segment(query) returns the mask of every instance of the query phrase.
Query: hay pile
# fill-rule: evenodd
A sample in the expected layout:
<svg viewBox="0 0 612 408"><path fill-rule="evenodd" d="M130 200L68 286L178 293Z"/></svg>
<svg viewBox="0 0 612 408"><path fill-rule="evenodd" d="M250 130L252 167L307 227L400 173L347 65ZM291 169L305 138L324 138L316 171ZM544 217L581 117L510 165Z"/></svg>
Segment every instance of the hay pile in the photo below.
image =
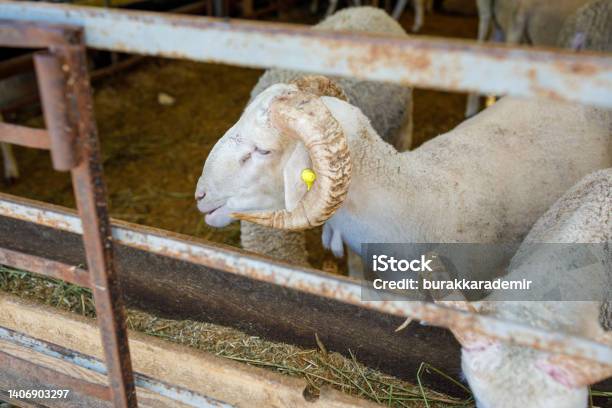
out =
<svg viewBox="0 0 612 408"><path fill-rule="evenodd" d="M414 385L369 368L360 363L354 354L349 358L326 350L325 345L318 341L319 349L305 349L292 345L267 341L232 328L188 320L179 321L160 318L138 310L128 310L127 324L129 328L176 343L195 348L226 358L278 372L287 375L304 378L308 382L311 394L316 396L321 386L328 385L349 394L375 401L390 407L439 407L474 407L473 399L460 400L449 397L418 385ZM25 298L90 317L95 317L95 308L90 290L63 282L35 275L0 265L0 289ZM433 372L465 388L462 384L424 363L419 371Z"/></svg>

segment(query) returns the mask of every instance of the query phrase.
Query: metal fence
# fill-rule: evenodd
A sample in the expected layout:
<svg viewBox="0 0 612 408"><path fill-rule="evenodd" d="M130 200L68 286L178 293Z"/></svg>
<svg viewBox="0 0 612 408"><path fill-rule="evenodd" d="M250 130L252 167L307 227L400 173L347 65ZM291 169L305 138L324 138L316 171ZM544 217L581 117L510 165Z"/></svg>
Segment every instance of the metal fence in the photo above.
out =
<svg viewBox="0 0 612 408"><path fill-rule="evenodd" d="M127 345L125 325L112 264L111 241L150 252L215 268L231 273L394 315L418 319L449 328L468 328L506 341L612 365L612 349L587 339L544 330L422 302L406 302L401 299L369 302L360 300L361 286L353 281L321 272L270 262L228 249L212 247L159 230L134 228L120 223L111 228L106 212L106 200L98 154L98 146L85 61L85 47L114 51L253 67L274 67L449 90L550 98L612 108L612 57L593 53L578 54L567 51L479 44L474 42L420 37L397 37L336 32L313 31L301 26L57 5L7 1L0 3L0 45L49 49L35 58L47 130L37 130L0 123L0 140L32 147L50 149L56 170L71 170L80 217L57 208L0 194L0 215L82 235L87 252L88 270L19 252L0 248L1 263L70 281L93 289L104 340L112 396L115 406L135 406L136 401Z"/></svg>

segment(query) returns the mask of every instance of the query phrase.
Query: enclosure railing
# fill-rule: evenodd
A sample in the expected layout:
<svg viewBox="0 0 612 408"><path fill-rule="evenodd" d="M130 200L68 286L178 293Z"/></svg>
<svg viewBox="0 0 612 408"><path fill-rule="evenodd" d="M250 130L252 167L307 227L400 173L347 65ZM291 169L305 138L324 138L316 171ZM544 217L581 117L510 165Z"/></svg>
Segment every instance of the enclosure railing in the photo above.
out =
<svg viewBox="0 0 612 408"><path fill-rule="evenodd" d="M479 44L475 42L418 37L398 37L335 32L323 32L293 25L223 20L210 18L21 2L0 2L0 18L28 28L30 34L59 24L82 30L84 46L105 50L254 67L274 67L441 89L558 99L612 109L612 56L594 53L575 53L567 51ZM384 301L361 301L361 285L351 280L308 269L298 268L229 249L206 246L199 242L180 239L161 230L137 229L119 223L110 228L96 203L105 202L104 191L91 184L91 174L87 178L89 193L96 192L98 201L89 202L92 216L81 212L82 220L69 212L0 194L0 215L83 235L86 243L97 242L98 258L88 258L89 270L95 273L95 265L108 268L104 262L110 240L100 239L112 233L113 241L146 251L211 267L231 273L394 315L424 320L431 324L457 329L468 328L506 341L612 365L612 349L590 340L561 333L556 333L424 302L405 302L400 298ZM0 261L20 267L65 278L64 266L0 249ZM29 131L26 145L47 147L52 144L41 131ZM123 378L123 395L130 389L130 374L126 363L112 378ZM14 40L22 46L53 47L57 40L38 35L38 40L29 44ZM0 38L10 38L9 23L0 24ZM11 125L0 127L0 140L14 141L4 133ZM88 114L88 102L76 108L78 112ZM103 223L91 230L95 213ZM119 406L130 405L118 396L114 402ZM115 320L120 338L125 329ZM115 305L106 296L108 311ZM108 357L119 368L119 359ZM82 182L75 179L76 191ZM85 277L74 281L83 285Z"/></svg>
<svg viewBox="0 0 612 408"><path fill-rule="evenodd" d="M5 264L17 266L91 288L94 295L96 312L104 346L106 364L110 382L109 390L101 390L84 382L77 384L93 394L107 394L117 407L136 407L136 395L130 357L123 303L113 263L110 225L107 210L106 192L102 174L96 126L93 116L86 52L81 29L77 27L0 20L0 46L26 48L48 48L34 54L34 63L47 130L42 130L0 123L0 141L50 150L54 169L61 171L70 171L80 218L88 267L87 271L71 266L6 249L0 248L0 256ZM4 360L13 365L22 366L23 371L30 373L37 369L11 355L0 351ZM61 377L60 372L49 373L49 381L54 377Z"/></svg>

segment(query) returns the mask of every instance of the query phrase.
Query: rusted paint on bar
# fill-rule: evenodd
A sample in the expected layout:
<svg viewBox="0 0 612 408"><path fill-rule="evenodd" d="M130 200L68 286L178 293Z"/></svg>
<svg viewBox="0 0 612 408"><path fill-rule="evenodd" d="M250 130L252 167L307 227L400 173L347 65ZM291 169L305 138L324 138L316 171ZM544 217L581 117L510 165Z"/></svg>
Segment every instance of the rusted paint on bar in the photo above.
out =
<svg viewBox="0 0 612 408"><path fill-rule="evenodd" d="M30 271L39 274L69 282L84 287L90 287L88 272L80 267L59 262L28 254L3 248L0 248L0 264L19 269Z"/></svg>
<svg viewBox="0 0 612 408"><path fill-rule="evenodd" d="M50 150L50 141L48 132L43 129L38 129L1 122L0 123L0 141L32 148L43 149Z"/></svg>
<svg viewBox="0 0 612 408"><path fill-rule="evenodd" d="M435 325L460 329L468 327L472 330L518 344L589 359L612 365L612 348L586 339L559 333L554 333L519 324L497 320L491 317L464 312L425 302L405 301L400 297L387 301L361 301L361 285L352 280L311 269L297 267L224 246L204 242L178 234L119 221L113 221L112 232L114 241L129 246L248 277L390 314L418 319ZM75 233L81 233L81 225L77 216L67 209L0 193L0 215L11 217Z"/></svg>
<svg viewBox="0 0 612 408"><path fill-rule="evenodd" d="M100 384L92 383L72 377L63 373L28 361L4 352L0 350L0 367L4 366L21 373L24 377L33 378L44 384L54 385L59 389L77 390L81 393L101 400L110 401L110 395L109 388Z"/></svg>
<svg viewBox="0 0 612 408"><path fill-rule="evenodd" d="M35 54L34 59L35 66L45 122L51 143L51 154L53 166L56 170L67 171L78 165L78 158L76 150L77 128L76 117L74 107L70 106L67 96L71 94L68 89L66 74L62 68L63 63L58 56L47 52L40 52Z"/></svg>
<svg viewBox="0 0 612 408"><path fill-rule="evenodd" d="M25 23L5 20L7 17L0 10L0 38L2 38L2 45L7 47L28 48L44 48L58 44L73 44L79 42L79 35L75 35L74 27L68 27L62 24L30 23Z"/></svg>
<svg viewBox="0 0 612 408"><path fill-rule="evenodd" d="M22 2L7 1L0 3L0 16L13 19L78 25L84 28L87 46L100 49L255 67L274 67L442 89L531 97L546 97L612 108L612 57L603 54L589 53L483 44L469 41L429 38L421 36L398 37L369 34L313 31L303 26L175 15L169 14Z"/></svg>

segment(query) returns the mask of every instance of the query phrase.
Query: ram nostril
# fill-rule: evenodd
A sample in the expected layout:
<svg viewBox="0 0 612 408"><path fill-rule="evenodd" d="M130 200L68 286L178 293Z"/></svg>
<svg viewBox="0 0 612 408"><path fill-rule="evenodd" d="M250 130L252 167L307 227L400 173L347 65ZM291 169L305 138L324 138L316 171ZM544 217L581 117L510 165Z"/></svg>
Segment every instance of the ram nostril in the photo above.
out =
<svg viewBox="0 0 612 408"><path fill-rule="evenodd" d="M198 201L202 199L207 195L205 194L207 193L203 192L196 191L195 196L196 201Z"/></svg>

